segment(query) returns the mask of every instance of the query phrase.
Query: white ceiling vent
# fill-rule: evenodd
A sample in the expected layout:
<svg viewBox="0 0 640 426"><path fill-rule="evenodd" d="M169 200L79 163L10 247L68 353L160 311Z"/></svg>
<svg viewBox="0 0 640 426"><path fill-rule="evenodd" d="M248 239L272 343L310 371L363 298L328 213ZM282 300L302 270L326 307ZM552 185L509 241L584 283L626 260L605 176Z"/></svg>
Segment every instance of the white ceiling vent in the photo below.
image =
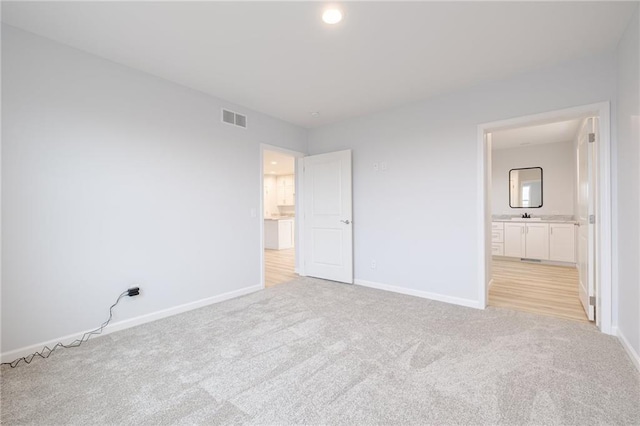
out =
<svg viewBox="0 0 640 426"><path fill-rule="evenodd" d="M245 115L239 114L229 110L222 109L222 122L244 128L247 128L247 118Z"/></svg>

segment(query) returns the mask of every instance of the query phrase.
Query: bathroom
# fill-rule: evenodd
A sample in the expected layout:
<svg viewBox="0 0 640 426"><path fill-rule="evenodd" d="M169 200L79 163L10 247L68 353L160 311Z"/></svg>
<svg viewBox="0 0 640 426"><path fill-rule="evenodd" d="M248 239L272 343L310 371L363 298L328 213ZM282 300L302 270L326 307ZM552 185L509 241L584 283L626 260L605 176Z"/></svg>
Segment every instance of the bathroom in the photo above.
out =
<svg viewBox="0 0 640 426"><path fill-rule="evenodd" d="M589 221L593 206L595 189L593 175L595 160L594 140L597 133L597 118L581 117L574 119L498 131L491 134L491 172L492 227L491 232L492 278L489 290L489 305L585 322L594 320L595 310L593 299L593 253L589 248L593 241L592 228Z"/></svg>

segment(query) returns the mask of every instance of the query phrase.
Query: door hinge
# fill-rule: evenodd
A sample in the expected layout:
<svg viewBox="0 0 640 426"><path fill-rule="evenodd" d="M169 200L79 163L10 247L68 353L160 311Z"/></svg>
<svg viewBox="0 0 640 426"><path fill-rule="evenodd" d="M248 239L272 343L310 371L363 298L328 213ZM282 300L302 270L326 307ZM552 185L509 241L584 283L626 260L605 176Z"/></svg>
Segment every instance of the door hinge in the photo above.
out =
<svg viewBox="0 0 640 426"><path fill-rule="evenodd" d="M595 306L596 304L596 297L594 296L590 296L589 299L589 305L591 306Z"/></svg>
<svg viewBox="0 0 640 426"><path fill-rule="evenodd" d="M590 143L594 143L595 141L595 133L589 133L588 138L588 142Z"/></svg>
<svg viewBox="0 0 640 426"><path fill-rule="evenodd" d="M589 224L595 224L595 215L589 215Z"/></svg>

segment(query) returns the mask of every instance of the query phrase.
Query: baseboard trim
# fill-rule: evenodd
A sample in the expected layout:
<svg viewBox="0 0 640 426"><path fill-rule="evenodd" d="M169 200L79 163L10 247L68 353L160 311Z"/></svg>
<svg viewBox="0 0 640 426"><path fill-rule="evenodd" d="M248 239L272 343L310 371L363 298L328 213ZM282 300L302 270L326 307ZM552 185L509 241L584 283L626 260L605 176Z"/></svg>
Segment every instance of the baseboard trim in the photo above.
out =
<svg viewBox="0 0 640 426"><path fill-rule="evenodd" d="M627 353L631 359L632 362L640 372L640 356L634 349L621 331L616 327L615 333Z"/></svg>
<svg viewBox="0 0 640 426"><path fill-rule="evenodd" d="M263 285L256 285L206 298L158 311L113 323L107 326L101 335L94 336L92 339L107 335L112 333L189 311L235 298L249 294L263 289ZM10 351L0 354L0 362L11 362L18 358L26 356L41 350L46 346L51 347L59 342L68 343L80 338L91 329L47 341Z"/></svg>
<svg viewBox="0 0 640 426"><path fill-rule="evenodd" d="M457 305L479 309L483 309L477 300L466 299L429 292L396 286L359 279L355 279L354 284L366 287L407 295L433 300Z"/></svg>

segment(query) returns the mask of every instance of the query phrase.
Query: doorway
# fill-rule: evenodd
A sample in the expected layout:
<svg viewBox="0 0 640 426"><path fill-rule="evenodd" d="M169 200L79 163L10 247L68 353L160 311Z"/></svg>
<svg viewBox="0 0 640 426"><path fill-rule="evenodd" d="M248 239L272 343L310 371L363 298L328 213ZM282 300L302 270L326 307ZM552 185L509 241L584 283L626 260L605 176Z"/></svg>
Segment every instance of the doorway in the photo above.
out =
<svg viewBox="0 0 640 426"><path fill-rule="evenodd" d="M610 184L608 179L609 161L609 103L603 103L479 125L481 168L480 232L481 236L480 297L484 304L582 321L594 320L602 332L611 333L611 289Z"/></svg>
<svg viewBox="0 0 640 426"><path fill-rule="evenodd" d="M296 263L298 224L297 217L297 158L303 154L263 145L261 165L262 211L262 222L261 231L263 268L262 273L264 287L271 287L289 282L298 277Z"/></svg>
<svg viewBox="0 0 640 426"><path fill-rule="evenodd" d="M308 155L261 143L260 170L260 204L263 217L260 223L260 250L261 282L263 287L272 287L292 280L300 276L305 276L352 284L353 280L353 222L352 199L352 156L350 150Z"/></svg>

